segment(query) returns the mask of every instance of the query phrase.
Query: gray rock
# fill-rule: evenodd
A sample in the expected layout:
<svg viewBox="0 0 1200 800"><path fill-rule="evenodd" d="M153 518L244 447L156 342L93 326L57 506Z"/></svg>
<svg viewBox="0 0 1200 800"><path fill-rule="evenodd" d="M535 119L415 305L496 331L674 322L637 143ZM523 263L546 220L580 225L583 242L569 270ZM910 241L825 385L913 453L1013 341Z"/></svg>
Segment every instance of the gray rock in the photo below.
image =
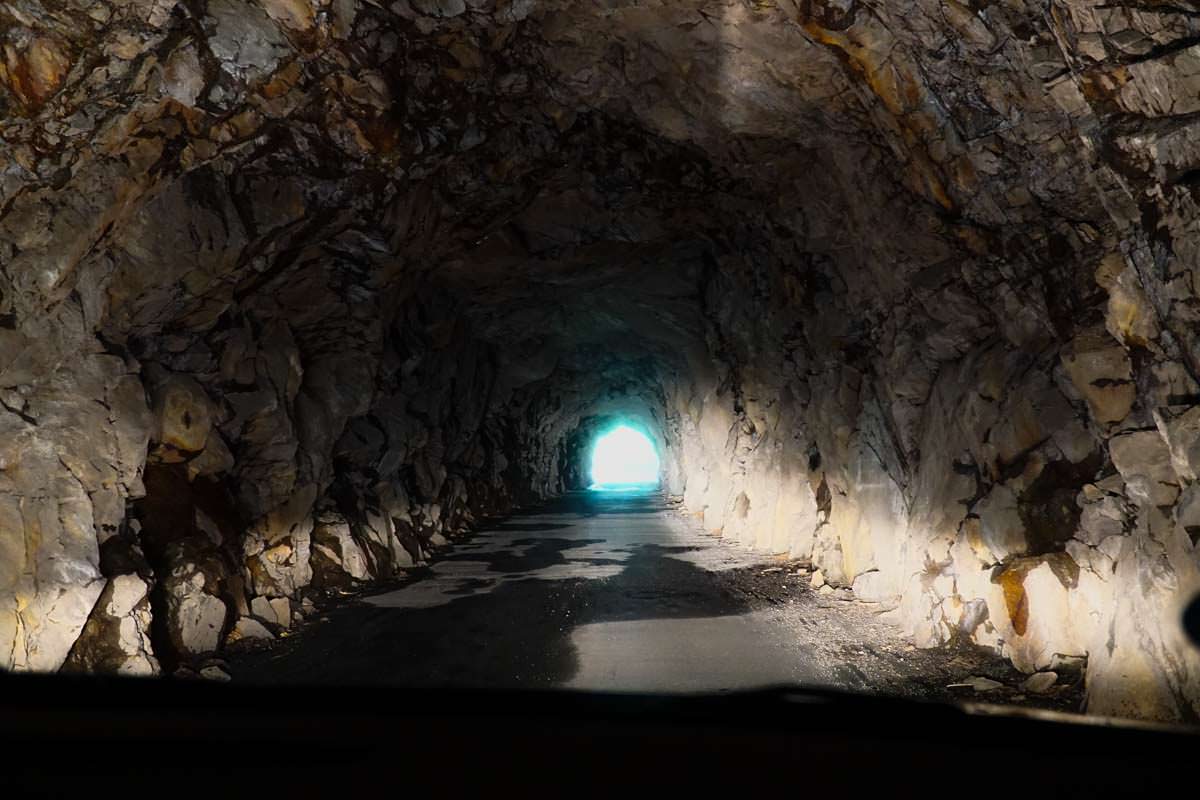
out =
<svg viewBox="0 0 1200 800"><path fill-rule="evenodd" d="M861 574L856 577L851 587L856 598L865 602L885 602L894 600L895 596L888 584L888 574L877 570Z"/></svg>
<svg viewBox="0 0 1200 800"><path fill-rule="evenodd" d="M981 676L971 676L958 683L949 684L947 688L971 688L977 693L989 693L1004 688L1004 684L1000 682Z"/></svg>
<svg viewBox="0 0 1200 800"><path fill-rule="evenodd" d="M163 89L166 94L185 106L194 106L202 93L206 84L196 48L189 44L175 50L169 57L163 67Z"/></svg>
<svg viewBox="0 0 1200 800"><path fill-rule="evenodd" d="M228 636L228 641L253 640L274 640L275 636L261 623L252 617L240 617Z"/></svg>
<svg viewBox="0 0 1200 800"><path fill-rule="evenodd" d="M318 517L313 530L313 540L311 560L314 584L321 586L341 586L353 582L373 578L367 553L355 538L347 521L337 512L325 512Z"/></svg>
<svg viewBox="0 0 1200 800"><path fill-rule="evenodd" d="M1016 495L1008 486L998 485L973 509L980 519L983 542L990 552L994 563L1025 552L1028 546L1025 533L1025 525L1020 512Z"/></svg>
<svg viewBox="0 0 1200 800"><path fill-rule="evenodd" d="M1168 506L1174 503L1179 493L1178 478L1172 466L1170 450L1157 431L1140 431L1115 437L1110 442L1110 452L1114 464L1125 481L1128 495L1138 505Z"/></svg>
<svg viewBox="0 0 1200 800"><path fill-rule="evenodd" d="M208 38L209 48L221 63L224 70L234 77L243 80L257 80L273 70L290 51L286 37L259 6L237 0L212 0L208 5L207 10L214 23L214 34Z"/></svg>
<svg viewBox="0 0 1200 800"><path fill-rule="evenodd" d="M199 672L199 677L207 680L219 682L228 682L232 679L229 674L223 667L216 665L209 665L201 668Z"/></svg>
<svg viewBox="0 0 1200 800"><path fill-rule="evenodd" d="M268 598L259 596L252 599L250 606L251 612L259 619L273 625L280 625L274 608Z"/></svg>
<svg viewBox="0 0 1200 800"><path fill-rule="evenodd" d="M212 427L212 413L209 399L199 383L187 376L170 375L164 377L155 388L153 406L155 417L154 441L162 447L160 458L165 461L179 461L204 450Z"/></svg>
<svg viewBox="0 0 1200 800"><path fill-rule="evenodd" d="M447 18L456 17L464 13L467 7L465 0L412 0L413 6L420 12L430 16Z"/></svg>
<svg viewBox="0 0 1200 800"><path fill-rule="evenodd" d="M169 553L170 572L160 578L165 599L166 625L171 642L178 653L185 656L198 656L216 651L220 645L228 613L227 605L220 595L220 570L213 558L191 542L183 541L170 546Z"/></svg>
<svg viewBox="0 0 1200 800"><path fill-rule="evenodd" d="M1159 408L1154 410L1154 419L1159 431L1166 443L1170 453L1171 465L1180 480L1190 482L1197 480L1200 475L1200 406L1190 406L1185 408Z"/></svg>
<svg viewBox="0 0 1200 800"><path fill-rule="evenodd" d="M273 598L269 601L277 625L284 629L290 628L292 623L292 613L290 601L286 598Z"/></svg>
<svg viewBox="0 0 1200 800"><path fill-rule="evenodd" d="M1031 676L1021 684L1021 689L1026 692L1032 694L1043 694L1051 690L1057 682L1058 676L1055 672L1050 671L1036 673Z"/></svg>
<svg viewBox="0 0 1200 800"><path fill-rule="evenodd" d="M113 673L131 675L157 675L160 668L151 644L149 630L151 615L148 593L149 587L145 580L135 574L121 574L108 581L79 637L75 642L63 668L66 672Z"/></svg>

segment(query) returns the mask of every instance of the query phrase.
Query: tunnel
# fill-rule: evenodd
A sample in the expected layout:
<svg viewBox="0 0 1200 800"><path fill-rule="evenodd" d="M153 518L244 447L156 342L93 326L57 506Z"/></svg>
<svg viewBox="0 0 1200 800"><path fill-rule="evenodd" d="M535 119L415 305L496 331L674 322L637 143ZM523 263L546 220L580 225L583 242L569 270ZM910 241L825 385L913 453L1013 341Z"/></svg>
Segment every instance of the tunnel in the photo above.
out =
<svg viewBox="0 0 1200 800"><path fill-rule="evenodd" d="M937 0L688 0L592 3L569 0L32 0L0 5L0 669L13 672L153 676L250 683L395 681L669 692L789 683L944 700L985 700L1108 717L1200 722L1200 653L1181 623L1200 586L1200 82L1194 4ZM633 473L594 472L598 441L624 429L651 452Z"/></svg>

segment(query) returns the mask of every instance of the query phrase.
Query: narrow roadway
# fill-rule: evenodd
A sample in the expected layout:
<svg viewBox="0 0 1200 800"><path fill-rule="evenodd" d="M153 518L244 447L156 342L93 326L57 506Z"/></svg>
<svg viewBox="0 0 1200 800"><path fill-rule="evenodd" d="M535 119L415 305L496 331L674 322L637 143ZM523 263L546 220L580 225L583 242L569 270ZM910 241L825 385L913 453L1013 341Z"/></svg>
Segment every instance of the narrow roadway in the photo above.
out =
<svg viewBox="0 0 1200 800"><path fill-rule="evenodd" d="M658 492L575 492L538 511L509 519L460 542L403 586L327 612L325 619L268 650L235 658L235 679L266 682L385 683L409 686L561 687L622 691L723 691L782 684L831 685L840 681L806 658L795 632L744 590L743 575L771 568L766 560L704 534L668 510Z"/></svg>

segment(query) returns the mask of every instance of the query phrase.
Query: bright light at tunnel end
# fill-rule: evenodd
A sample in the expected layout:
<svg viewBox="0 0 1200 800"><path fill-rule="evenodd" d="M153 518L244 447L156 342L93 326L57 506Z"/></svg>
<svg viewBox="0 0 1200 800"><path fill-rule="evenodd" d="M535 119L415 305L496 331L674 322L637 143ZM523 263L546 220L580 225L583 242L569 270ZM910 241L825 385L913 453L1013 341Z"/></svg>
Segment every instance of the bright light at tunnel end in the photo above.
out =
<svg viewBox="0 0 1200 800"><path fill-rule="evenodd" d="M597 439L592 453L590 490L634 489L657 485L659 481L659 458L653 444L647 436L629 426L621 425Z"/></svg>

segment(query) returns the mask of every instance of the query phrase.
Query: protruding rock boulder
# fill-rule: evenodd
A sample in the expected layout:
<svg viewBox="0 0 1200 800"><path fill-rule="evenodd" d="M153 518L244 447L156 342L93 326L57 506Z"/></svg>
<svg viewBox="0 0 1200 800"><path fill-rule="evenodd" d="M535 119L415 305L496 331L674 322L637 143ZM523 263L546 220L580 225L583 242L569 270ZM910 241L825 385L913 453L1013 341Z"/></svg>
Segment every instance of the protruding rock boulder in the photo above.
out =
<svg viewBox="0 0 1200 800"><path fill-rule="evenodd" d="M1160 433L1165 441L1170 454L1171 465L1180 481L1190 483L1200 478L1200 406L1188 406L1160 407L1154 410L1154 419Z"/></svg>
<svg viewBox="0 0 1200 800"><path fill-rule="evenodd" d="M176 374L164 375L156 384L153 393L153 409L155 416L154 440L157 444L156 455L159 460L170 463L186 460L205 450L213 424L213 414L210 401L204 389L193 378Z"/></svg>
<svg viewBox="0 0 1200 800"><path fill-rule="evenodd" d="M319 514L314 525L311 562L313 574L313 584L318 587L343 586L355 581L363 581L372 578L368 556L355 538L348 522L337 511L327 510Z"/></svg>
<svg viewBox="0 0 1200 800"><path fill-rule="evenodd" d="M293 595L311 582L312 572L310 561L313 523L312 510L316 495L316 486L307 486L281 507L271 512L250 527L245 536L244 555L250 585L254 593L270 597L284 597Z"/></svg>
<svg viewBox="0 0 1200 800"><path fill-rule="evenodd" d="M1179 478L1172 466L1171 451L1158 430L1147 430L1121 434L1112 438L1109 443L1112 462L1124 480L1127 494L1138 506L1171 506L1179 495Z"/></svg>
<svg viewBox="0 0 1200 800"><path fill-rule="evenodd" d="M244 616L239 618L230 632L226 641L230 642L259 640L264 641L274 640L275 636L259 621L251 617Z"/></svg>
<svg viewBox="0 0 1200 800"><path fill-rule="evenodd" d="M224 565L209 549L190 539L176 542L169 546L166 557L168 572L160 577L162 594L164 599L165 625L171 643L177 653L184 657L195 657L216 651L222 642L229 616L229 609L223 597Z"/></svg>
<svg viewBox="0 0 1200 800"><path fill-rule="evenodd" d="M150 641L151 608L148 596L150 585L138 574L120 574L109 580L63 667L64 671L74 671L131 675L153 675L158 673L160 668Z"/></svg>
<svg viewBox="0 0 1200 800"><path fill-rule="evenodd" d="M1074 386L1086 399L1093 418L1102 425L1118 422L1128 416L1136 397L1136 388L1133 383L1130 358L1124 347L1116 343L1106 331L1089 331L1075 338L1063 356L1063 363Z"/></svg>

